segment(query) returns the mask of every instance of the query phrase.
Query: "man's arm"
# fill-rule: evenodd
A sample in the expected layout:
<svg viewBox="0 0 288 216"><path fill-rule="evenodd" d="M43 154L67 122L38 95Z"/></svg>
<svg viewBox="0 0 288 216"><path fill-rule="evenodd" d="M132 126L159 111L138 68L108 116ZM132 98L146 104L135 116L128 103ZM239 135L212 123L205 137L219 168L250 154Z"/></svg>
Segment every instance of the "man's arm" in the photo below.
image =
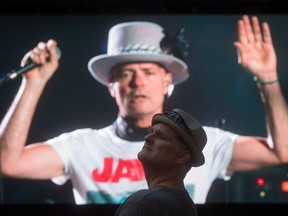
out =
<svg viewBox="0 0 288 216"><path fill-rule="evenodd" d="M261 97L265 108L266 117L266 124L268 136L267 139L252 137L239 137L236 141L233 151L232 162L231 160L230 171L253 169L288 162L288 113L287 104L284 97L278 80L277 67L277 60L270 32L269 26L265 21L262 25L262 31L257 17L251 17L252 27L248 16L244 16L238 23L238 27L239 41L235 42L234 44L237 49L239 57L239 63L252 74L259 88Z"/></svg>
<svg viewBox="0 0 288 216"><path fill-rule="evenodd" d="M41 66L37 67L26 73L23 76L20 88L8 111L4 117L0 125L1 171L6 175L16 177L26 178L47 179L53 176L60 175L63 171L63 164L60 158L52 147L41 143L30 145L26 145L27 137L35 110L46 84L58 67L58 59L56 49L56 41L50 40L47 44L42 42L36 47L25 55L20 65L23 66L27 63L29 58L37 64L41 64ZM50 56L49 60L47 61L48 51Z"/></svg>

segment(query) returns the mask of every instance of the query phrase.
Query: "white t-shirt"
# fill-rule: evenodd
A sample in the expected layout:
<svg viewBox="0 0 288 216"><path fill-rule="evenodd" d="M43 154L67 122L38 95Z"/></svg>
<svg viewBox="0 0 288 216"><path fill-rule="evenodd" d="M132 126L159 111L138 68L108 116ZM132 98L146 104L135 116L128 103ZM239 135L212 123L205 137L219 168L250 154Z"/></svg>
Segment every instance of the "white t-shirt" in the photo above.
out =
<svg viewBox="0 0 288 216"><path fill-rule="evenodd" d="M124 140L115 135L112 125L101 129L79 129L69 133L65 133L57 137L46 141L53 146L63 160L65 168L65 175L51 179L57 184L64 184L70 177L73 187L73 193L77 204L121 204L128 196L137 191L147 187L143 169L141 164L137 157L138 152L143 148L144 141L134 142ZM211 185L216 178L224 178L226 175L226 170L231 160L233 145L237 135L217 128L209 127L204 127L206 132L208 141L203 151L205 158L205 164L199 167L190 170L185 179L185 185L191 197L196 204L205 203L207 195Z"/></svg>

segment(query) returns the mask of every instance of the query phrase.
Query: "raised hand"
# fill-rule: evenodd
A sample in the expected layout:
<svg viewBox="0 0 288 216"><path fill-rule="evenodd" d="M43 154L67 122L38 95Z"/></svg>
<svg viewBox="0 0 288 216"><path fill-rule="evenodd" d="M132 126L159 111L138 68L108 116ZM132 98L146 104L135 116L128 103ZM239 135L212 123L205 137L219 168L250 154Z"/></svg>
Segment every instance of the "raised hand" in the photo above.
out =
<svg viewBox="0 0 288 216"><path fill-rule="evenodd" d="M271 35L268 23L264 22L262 24L262 31L258 19L256 16L252 16L250 21L248 16L244 15L238 22L238 41L233 44L237 48L238 54L238 62L253 75L260 81L269 82L277 80L277 60L276 55L272 41Z"/></svg>
<svg viewBox="0 0 288 216"><path fill-rule="evenodd" d="M56 41L51 39L47 43L43 42L39 42L37 46L26 54L23 58L21 62L21 66L25 66L28 62L32 60L35 64L41 65L37 67L26 73L25 72L25 77L29 80L41 80L45 82L47 82L54 73L58 67L59 64L58 59L57 51L56 49L57 43Z"/></svg>

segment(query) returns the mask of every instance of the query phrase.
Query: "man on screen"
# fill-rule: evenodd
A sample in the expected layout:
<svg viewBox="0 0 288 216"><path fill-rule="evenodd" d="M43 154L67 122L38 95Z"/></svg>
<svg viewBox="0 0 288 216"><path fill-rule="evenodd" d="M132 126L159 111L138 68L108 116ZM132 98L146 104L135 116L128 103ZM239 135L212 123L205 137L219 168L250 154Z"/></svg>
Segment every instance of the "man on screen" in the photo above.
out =
<svg viewBox="0 0 288 216"><path fill-rule="evenodd" d="M53 179L54 183L62 184L71 178L75 200L77 204L95 203L102 204L108 203L121 204L130 194L147 187L142 166L137 158L137 154L141 149L153 116L163 111L163 104L166 96L171 94L171 88L187 80L189 75L186 63L175 55L177 50L167 42L162 27L154 23L146 22L129 22L118 24L110 29L108 43L108 53L96 56L89 61L88 68L94 78L108 88L111 95L115 100L119 110L118 118L106 127L101 129L87 128L76 130L45 141L26 145L26 141L31 123L39 100L49 79L53 76L59 64L56 48L57 44L56 40L50 40L46 43L42 42L23 57L22 66L30 59L40 66L24 74L20 88L10 108L2 121L0 129L1 158L2 170L5 175L17 178L40 179ZM288 123L287 106L278 81L276 56L273 45L268 24L262 23L263 36L257 17L251 17L252 25L247 15L239 20L238 26L239 40L234 44L239 54L239 63L253 75L260 91L266 111L267 137L245 136L236 134L213 127L204 127L207 137L207 143L203 151L206 160L204 166L190 169L185 179L185 186L195 203L204 203L211 185L216 178L226 178L236 171L250 170L284 163L288 161Z"/></svg>

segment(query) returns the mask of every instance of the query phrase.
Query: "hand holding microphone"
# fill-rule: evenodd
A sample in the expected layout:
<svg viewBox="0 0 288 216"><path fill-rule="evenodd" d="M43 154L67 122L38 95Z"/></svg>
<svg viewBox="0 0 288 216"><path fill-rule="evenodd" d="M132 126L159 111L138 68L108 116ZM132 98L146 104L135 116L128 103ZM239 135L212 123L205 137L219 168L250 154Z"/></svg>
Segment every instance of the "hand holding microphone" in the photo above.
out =
<svg viewBox="0 0 288 216"><path fill-rule="evenodd" d="M33 54L31 50L30 52L25 55L27 56L25 60L25 56L24 59L21 64L26 61L29 61L24 66L17 70L13 70L13 71L7 74L0 80L0 85L5 82L12 81L10 80L15 80L18 76L23 74L31 70L36 67L38 67L42 65L41 63L36 63L31 61L31 58ZM42 49L44 49L49 50L45 47L47 46L43 47L43 43L39 43L38 47L34 48L34 52L36 53L40 51ZM57 47L56 46L56 50L58 61L61 57L61 50ZM48 51L48 56L46 57L46 61L50 61L50 54ZM52 40L48 42L52 43ZM38 60L40 62L41 62L39 58Z"/></svg>

